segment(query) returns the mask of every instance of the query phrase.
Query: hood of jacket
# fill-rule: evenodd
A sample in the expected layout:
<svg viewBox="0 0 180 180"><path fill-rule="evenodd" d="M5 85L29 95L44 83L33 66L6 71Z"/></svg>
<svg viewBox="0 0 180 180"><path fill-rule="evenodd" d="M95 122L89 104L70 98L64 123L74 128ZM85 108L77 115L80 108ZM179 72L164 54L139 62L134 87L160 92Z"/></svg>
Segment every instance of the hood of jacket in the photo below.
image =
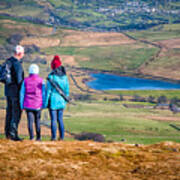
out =
<svg viewBox="0 0 180 180"><path fill-rule="evenodd" d="M61 66L57 68L50 73L50 75L55 75L62 76L66 75L66 71L64 67L62 66Z"/></svg>

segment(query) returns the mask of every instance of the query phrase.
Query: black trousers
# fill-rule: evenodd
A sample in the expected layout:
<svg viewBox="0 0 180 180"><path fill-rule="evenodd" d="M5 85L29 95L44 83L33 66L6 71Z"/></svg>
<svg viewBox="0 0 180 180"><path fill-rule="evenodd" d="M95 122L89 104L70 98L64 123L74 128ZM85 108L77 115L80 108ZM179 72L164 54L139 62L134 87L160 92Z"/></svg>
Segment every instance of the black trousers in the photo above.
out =
<svg viewBox="0 0 180 180"><path fill-rule="evenodd" d="M22 112L20 108L19 98L17 97L13 97L7 96L7 104L6 113L5 130L5 134L7 138L14 138L18 137L18 127L20 120L21 116L21 112Z"/></svg>
<svg viewBox="0 0 180 180"><path fill-rule="evenodd" d="M33 110L35 111L31 110L26 110L28 122L28 128L29 132L30 140L34 139L34 133L33 126L33 122L35 122L36 132L36 140L41 140L41 132L40 125L41 111L39 110L37 111Z"/></svg>

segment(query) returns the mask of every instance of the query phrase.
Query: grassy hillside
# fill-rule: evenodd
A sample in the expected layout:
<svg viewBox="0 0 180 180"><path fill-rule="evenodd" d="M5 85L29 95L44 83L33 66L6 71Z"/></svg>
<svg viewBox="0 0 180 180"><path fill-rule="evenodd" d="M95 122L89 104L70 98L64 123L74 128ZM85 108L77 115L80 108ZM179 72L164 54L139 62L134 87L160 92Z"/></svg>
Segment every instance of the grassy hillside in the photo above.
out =
<svg viewBox="0 0 180 180"><path fill-rule="evenodd" d="M147 31L143 31L137 32L139 31L133 32L128 32L128 36L129 35L137 39L149 42L153 42L155 44L160 46L161 48L157 56L150 62L140 68L139 67L140 72L144 74L149 75L164 77L172 79L173 78L178 80L180 75L179 70L180 64L179 60L180 54L179 48L180 50L180 43L179 45L180 39L180 26L179 24L175 24L173 25L166 25L153 28Z"/></svg>
<svg viewBox="0 0 180 180"><path fill-rule="evenodd" d="M171 39L178 38L180 37L180 24L169 24L165 25L160 25L145 31L138 31L128 32L128 34L134 37L134 38L146 40L154 42L156 42L158 41Z"/></svg>
<svg viewBox="0 0 180 180"><path fill-rule="evenodd" d="M148 59L152 57L157 51L159 49L155 48L150 48L145 45L141 44L133 44L131 45L109 46L99 46L83 47L85 48L79 47L59 47L55 48L53 47L46 50L46 52L52 54L56 53L74 56L75 59L81 68L89 68L99 70L115 71L119 72L126 71L132 71L136 69Z"/></svg>

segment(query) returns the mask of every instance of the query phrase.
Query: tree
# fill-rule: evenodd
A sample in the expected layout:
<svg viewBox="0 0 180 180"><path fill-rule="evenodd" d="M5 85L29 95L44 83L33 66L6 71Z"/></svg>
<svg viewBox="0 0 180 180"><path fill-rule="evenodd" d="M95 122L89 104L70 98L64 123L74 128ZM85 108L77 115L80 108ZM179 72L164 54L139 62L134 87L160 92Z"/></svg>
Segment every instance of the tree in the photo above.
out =
<svg viewBox="0 0 180 180"><path fill-rule="evenodd" d="M162 95L164 96L160 96L157 101L158 101L159 104L162 104L167 103L167 99L166 96Z"/></svg>
<svg viewBox="0 0 180 180"><path fill-rule="evenodd" d="M155 97L150 95L147 100L147 101L151 103L155 103Z"/></svg>
<svg viewBox="0 0 180 180"><path fill-rule="evenodd" d="M175 104L179 106L180 106L180 99L178 97L174 97L170 100L170 104Z"/></svg>
<svg viewBox="0 0 180 180"><path fill-rule="evenodd" d="M23 35L19 34L12 34L7 40L7 42L13 45L19 44L19 42L23 39Z"/></svg>
<svg viewBox="0 0 180 180"><path fill-rule="evenodd" d="M119 96L119 100L122 101L124 100L123 95L121 93Z"/></svg>

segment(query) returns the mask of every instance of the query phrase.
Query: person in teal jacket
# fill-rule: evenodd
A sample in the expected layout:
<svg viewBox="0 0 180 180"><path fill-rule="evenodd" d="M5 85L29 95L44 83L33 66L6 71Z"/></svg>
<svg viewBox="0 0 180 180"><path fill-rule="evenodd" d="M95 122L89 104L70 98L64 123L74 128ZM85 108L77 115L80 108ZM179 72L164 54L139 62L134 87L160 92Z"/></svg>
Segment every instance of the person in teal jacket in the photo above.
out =
<svg viewBox="0 0 180 180"><path fill-rule="evenodd" d="M58 122L59 135L59 139L62 140L64 139L64 132L63 113L64 108L65 110L66 104L67 103L65 100L50 82L47 79L46 89L47 87L46 97L45 106L48 107L51 119L51 140L56 140L57 124ZM68 98L69 94L69 84L65 69L62 65L60 57L57 54L53 59L51 63L52 72L47 77L60 86L64 93Z"/></svg>

